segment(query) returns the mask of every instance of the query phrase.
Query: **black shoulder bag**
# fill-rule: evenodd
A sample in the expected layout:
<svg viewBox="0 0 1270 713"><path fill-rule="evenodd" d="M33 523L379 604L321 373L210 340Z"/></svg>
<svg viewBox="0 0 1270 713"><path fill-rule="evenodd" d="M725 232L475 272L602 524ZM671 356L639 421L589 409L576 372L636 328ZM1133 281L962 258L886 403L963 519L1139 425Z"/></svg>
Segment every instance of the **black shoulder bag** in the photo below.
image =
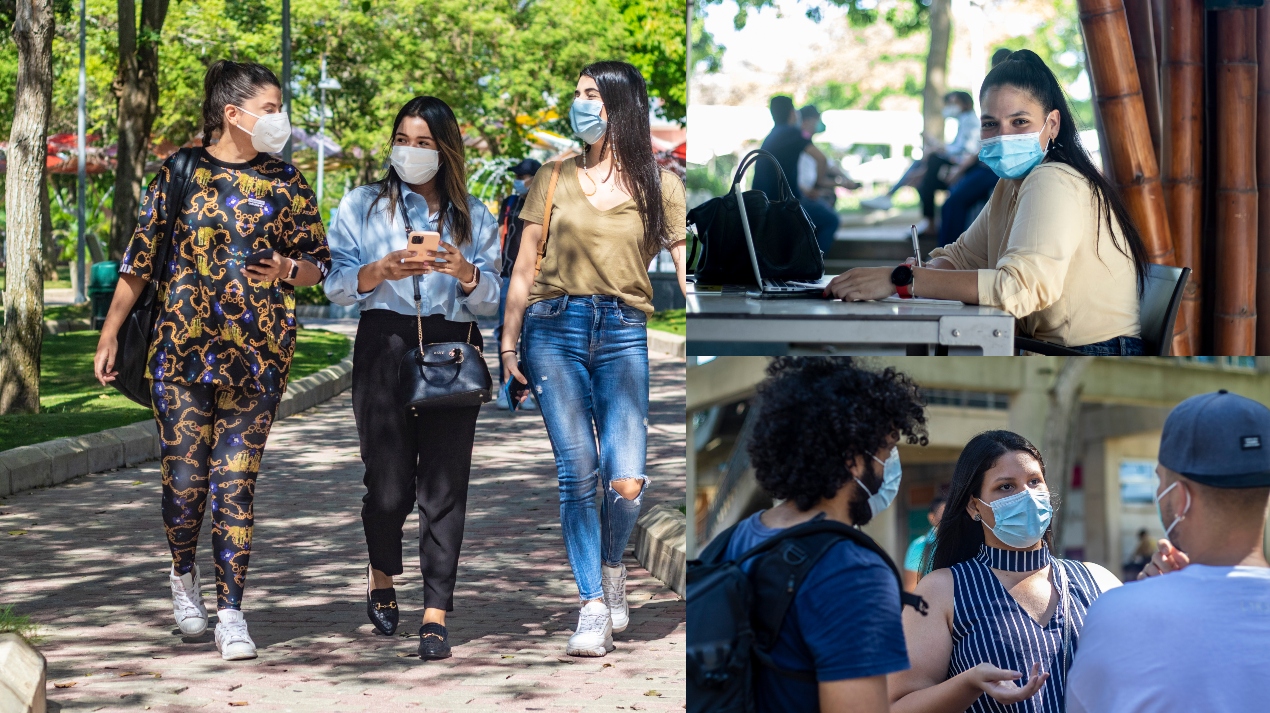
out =
<svg viewBox="0 0 1270 713"><path fill-rule="evenodd" d="M115 362L116 377L110 384L132 401L149 408L152 403L147 375L149 353L160 308L156 286L161 280L168 265L175 241L174 230L197 158L197 149L183 147L176 154L171 165L172 174L164 206L166 224L161 243L155 247L155 259L162 257L162 261L153 266L151 277L118 332Z"/></svg>
<svg viewBox="0 0 1270 713"><path fill-rule="evenodd" d="M481 350L470 344L475 323L469 323L468 341L427 344L423 343L420 280L419 276L413 276L413 282L418 328L418 347L405 354L399 366L399 386L405 406L415 413L422 409L451 408L479 406L492 400L492 379ZM403 199L401 205L407 236L413 231Z"/></svg>
<svg viewBox="0 0 1270 713"><path fill-rule="evenodd" d="M687 213L687 222L696 228L697 238L687 264L695 265L694 276L698 284L756 285L756 281L745 242L747 231L752 238L759 267L764 278L776 280L815 281L824 276L824 264L813 225L792 191L779 163L770 152L755 149L745 156L736 170L730 191L725 195L707 200ZM778 179L778 196L769 196L759 190L742 191L740 184L747 170L762 158L773 163ZM695 254L700 248L700 260Z"/></svg>

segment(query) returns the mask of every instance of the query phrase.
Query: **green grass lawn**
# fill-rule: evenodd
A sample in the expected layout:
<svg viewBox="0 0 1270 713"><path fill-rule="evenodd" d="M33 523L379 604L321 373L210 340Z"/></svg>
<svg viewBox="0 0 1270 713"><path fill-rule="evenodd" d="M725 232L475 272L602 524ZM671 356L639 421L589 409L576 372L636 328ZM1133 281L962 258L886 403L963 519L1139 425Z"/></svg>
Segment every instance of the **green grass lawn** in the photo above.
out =
<svg viewBox="0 0 1270 713"><path fill-rule="evenodd" d="M681 309L656 312L648 319L647 328L671 333L682 336L686 335L686 311Z"/></svg>
<svg viewBox="0 0 1270 713"><path fill-rule="evenodd" d="M93 376L92 362L98 338L96 331L77 331L44 338L41 363L41 414L0 415L0 451L62 437L80 435L145 420L151 416L150 410L139 406L109 387L102 387ZM290 374L291 381L304 377L341 360L349 354L351 343L345 336L323 330L300 329Z"/></svg>

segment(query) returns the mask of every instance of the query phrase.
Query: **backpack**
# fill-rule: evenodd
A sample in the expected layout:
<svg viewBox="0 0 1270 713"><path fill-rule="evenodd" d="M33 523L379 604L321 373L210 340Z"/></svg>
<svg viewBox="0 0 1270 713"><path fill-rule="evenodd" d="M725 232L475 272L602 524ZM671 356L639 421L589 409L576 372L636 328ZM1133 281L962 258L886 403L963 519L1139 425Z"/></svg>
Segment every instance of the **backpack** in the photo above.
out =
<svg viewBox="0 0 1270 713"><path fill-rule="evenodd" d="M723 558L736 525L717 536L698 559L687 564L687 692L689 713L752 713L755 709L753 661L782 675L814 683L814 674L778 668L770 657L784 619L801 583L819 560L832 547L845 538L879 555L894 573L900 586L901 606L910 605L925 617L929 607L923 598L903 590L901 574L890 557L874 540L857 528L821 517L784 530L733 560ZM748 575L741 567L741 562L758 557Z"/></svg>

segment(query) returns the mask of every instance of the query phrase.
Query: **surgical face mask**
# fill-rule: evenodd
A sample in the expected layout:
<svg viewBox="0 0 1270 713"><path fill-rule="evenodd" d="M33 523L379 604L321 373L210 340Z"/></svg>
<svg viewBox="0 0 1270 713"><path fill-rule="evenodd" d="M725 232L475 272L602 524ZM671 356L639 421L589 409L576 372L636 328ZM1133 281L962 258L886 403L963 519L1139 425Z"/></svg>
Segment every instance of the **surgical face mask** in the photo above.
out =
<svg viewBox="0 0 1270 713"><path fill-rule="evenodd" d="M987 503L980 499L981 503L988 505L993 511L995 524L991 529L994 535L1003 543L1013 548L1024 549L1032 547L1038 543L1049 526L1052 516L1052 510L1049 491L1036 488L1025 488L1022 492Z"/></svg>
<svg viewBox="0 0 1270 713"><path fill-rule="evenodd" d="M1169 538L1172 530L1184 519L1191 506L1191 497L1186 490L1187 498L1187 503L1182 513L1175 516L1172 523L1165 525L1165 539ZM1180 481L1176 481L1162 492L1155 496L1155 501L1162 525L1164 524L1163 519L1163 513L1160 507L1160 502L1165 495L1180 483Z"/></svg>
<svg viewBox="0 0 1270 713"><path fill-rule="evenodd" d="M873 517L878 517L892 502L898 492L902 473L897 447L893 447L889 457L885 462L872 455L874 460L883 465L883 482L876 493L871 493L868 502ZM869 488L857 477L856 480L865 491L869 493Z"/></svg>
<svg viewBox="0 0 1270 713"><path fill-rule="evenodd" d="M393 146L390 157L391 164L401 178L408 184L414 185L427 183L435 176L439 169L439 154L438 150L404 146Z"/></svg>
<svg viewBox="0 0 1270 713"><path fill-rule="evenodd" d="M1046 155L1040 144L1040 132L1023 134L1002 135L982 141L978 158L1002 179L1022 179L1041 162Z"/></svg>
<svg viewBox="0 0 1270 713"><path fill-rule="evenodd" d="M524 179L513 179L513 189L514 193L519 194L524 194L526 189L526 185Z"/></svg>
<svg viewBox="0 0 1270 713"><path fill-rule="evenodd" d="M607 128L607 122L600 117L604 105L602 101L594 100L575 99L570 109L570 120L573 131L588 145L596 144L603 136Z"/></svg>
<svg viewBox="0 0 1270 713"><path fill-rule="evenodd" d="M252 136L252 147L258 151L266 153L277 153L283 150L291 135L291 128L288 115L284 112L278 112L261 116L255 114L241 107L237 107L243 112L258 119L250 132L239 123L237 127Z"/></svg>
<svg viewBox="0 0 1270 713"><path fill-rule="evenodd" d="M949 105L943 106L942 114L944 118L955 118L960 115L961 111L958 107Z"/></svg>

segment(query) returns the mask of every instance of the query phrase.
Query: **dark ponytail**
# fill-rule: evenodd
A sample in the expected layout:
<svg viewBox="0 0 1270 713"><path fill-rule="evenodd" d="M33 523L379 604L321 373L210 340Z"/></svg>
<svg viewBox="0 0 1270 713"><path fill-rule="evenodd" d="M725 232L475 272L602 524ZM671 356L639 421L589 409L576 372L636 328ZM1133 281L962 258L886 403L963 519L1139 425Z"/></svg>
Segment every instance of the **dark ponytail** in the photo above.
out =
<svg viewBox="0 0 1270 713"><path fill-rule="evenodd" d="M265 86L281 87L279 80L271 70L261 64L249 62L241 63L222 59L214 62L208 67L204 81L204 96L202 108L203 120L202 142L207 146L216 132L224 130L224 110L227 105L241 106Z"/></svg>
<svg viewBox="0 0 1270 713"><path fill-rule="evenodd" d="M1006 85L1026 92L1041 105L1046 115L1057 108L1061 117L1058 134L1053 140L1045 161L1061 162L1071 166L1090 183L1098 208L1099 220L1107 223L1113 246L1134 261L1140 296L1145 286L1148 267L1148 257L1144 243L1118 191L1094 165L1080 141L1075 122L1057 78L1040 57L1030 50L1017 50L990 71L985 78L980 91L980 105L984 94L989 88ZM1115 238L1113 215L1128 245L1123 245Z"/></svg>

